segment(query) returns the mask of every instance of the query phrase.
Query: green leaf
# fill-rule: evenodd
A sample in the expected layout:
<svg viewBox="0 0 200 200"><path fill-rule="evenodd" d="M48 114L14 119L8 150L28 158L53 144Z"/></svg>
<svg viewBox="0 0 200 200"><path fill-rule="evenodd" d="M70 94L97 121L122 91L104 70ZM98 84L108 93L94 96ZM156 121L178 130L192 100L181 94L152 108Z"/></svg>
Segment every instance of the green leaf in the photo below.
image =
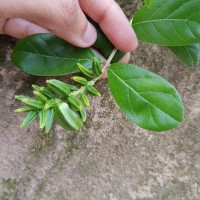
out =
<svg viewBox="0 0 200 200"><path fill-rule="evenodd" d="M165 131L177 127L183 119L184 115L183 105L181 99L179 95L173 86L169 84L166 80L159 76L151 72L137 66L129 64L116 63L118 64L112 64L108 71L108 76L109 86L114 97L116 101L122 110L128 117L132 121L136 123L139 126L148 130L155 131Z"/></svg>
<svg viewBox="0 0 200 200"><path fill-rule="evenodd" d="M132 25L135 31L138 38L144 42L153 43L160 45L167 46L183 46L192 44L200 42L200 5L199 0L186 0L182 1L178 0L156 0L152 1L150 5L145 5L140 8L136 13L134 18L132 22Z"/></svg>
<svg viewBox="0 0 200 200"><path fill-rule="evenodd" d="M199 57L199 52L200 54L199 48L199 44L191 44L193 45L181 46L173 47L169 47L170 50L185 64L189 67L193 67L198 63Z"/></svg>
<svg viewBox="0 0 200 200"><path fill-rule="evenodd" d="M93 58L95 57L98 59L100 59L96 53L92 50L88 48L84 49L76 47L57 37L53 35L49 34L36 34L27 37L18 42L13 51L12 56L12 62L23 71L32 75L41 76L57 76L69 74L74 73L79 71L76 65L78 63L82 64L88 68L92 67Z"/></svg>

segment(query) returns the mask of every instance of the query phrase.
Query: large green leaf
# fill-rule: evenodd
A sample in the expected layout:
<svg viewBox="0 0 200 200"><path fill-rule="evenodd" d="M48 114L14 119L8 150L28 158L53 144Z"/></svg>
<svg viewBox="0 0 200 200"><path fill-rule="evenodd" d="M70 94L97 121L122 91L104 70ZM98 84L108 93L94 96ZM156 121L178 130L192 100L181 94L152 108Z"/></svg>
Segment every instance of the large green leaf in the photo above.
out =
<svg viewBox="0 0 200 200"><path fill-rule="evenodd" d="M114 97L116 101L122 110L128 117L131 120L141 127L153 131L165 131L177 127L183 119L184 115L184 111L182 102L180 97L174 87L161 77L149 71L134 65L128 64L116 63L118 64L112 64L108 71L108 76L109 86Z"/></svg>
<svg viewBox="0 0 200 200"><path fill-rule="evenodd" d="M169 47L170 50L185 64L189 67L193 67L198 63L199 57L199 44L191 44L193 45L181 46Z"/></svg>
<svg viewBox="0 0 200 200"><path fill-rule="evenodd" d="M97 57L99 59L98 55L95 52L88 48L84 49L76 47L57 37L51 34L36 34L27 37L18 42L13 51L12 55L12 59L13 63L23 71L32 75L43 76L57 76L69 74L77 72L79 69L76 67L77 61L88 68L92 66L93 57Z"/></svg>
<svg viewBox="0 0 200 200"><path fill-rule="evenodd" d="M200 42L200 0L153 0L150 5L145 5L140 8L136 13L134 18L132 22L132 25L136 33L138 38L143 41L160 45L167 46L183 46L192 44Z"/></svg>

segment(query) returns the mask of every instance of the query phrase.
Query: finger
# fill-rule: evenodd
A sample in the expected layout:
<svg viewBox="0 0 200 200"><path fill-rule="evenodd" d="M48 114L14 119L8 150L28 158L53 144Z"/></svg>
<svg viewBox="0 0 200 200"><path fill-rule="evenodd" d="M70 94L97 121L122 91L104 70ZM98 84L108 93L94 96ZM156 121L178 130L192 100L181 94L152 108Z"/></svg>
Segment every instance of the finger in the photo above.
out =
<svg viewBox="0 0 200 200"><path fill-rule="evenodd" d="M85 0L79 0L81 8L82 8L84 12L100 25L101 29L102 29L109 39L114 45L114 46L120 50L127 52L134 50L136 48L138 44L136 36L129 22L124 14L118 5L114 0L103 0L99 1Z"/></svg>
<svg viewBox="0 0 200 200"><path fill-rule="evenodd" d="M32 34L39 33L46 33L50 32L48 30L33 23L19 18L12 18L14 19L10 19L6 20L5 24L3 29L4 33L17 38L22 38Z"/></svg>
<svg viewBox="0 0 200 200"><path fill-rule="evenodd" d="M0 19L0 34L4 34L3 27L4 29L5 20L4 19Z"/></svg>
<svg viewBox="0 0 200 200"><path fill-rule="evenodd" d="M90 46L95 42L96 38L96 31L94 27L89 23L81 9L79 5L78 0L58 0L60 1L46 0L41 1L39 0L35 0L33 1L23 1L23 6L15 9L15 13L11 14L19 18L22 18L33 23L43 27L50 32L64 39L74 45L82 47L86 47Z"/></svg>

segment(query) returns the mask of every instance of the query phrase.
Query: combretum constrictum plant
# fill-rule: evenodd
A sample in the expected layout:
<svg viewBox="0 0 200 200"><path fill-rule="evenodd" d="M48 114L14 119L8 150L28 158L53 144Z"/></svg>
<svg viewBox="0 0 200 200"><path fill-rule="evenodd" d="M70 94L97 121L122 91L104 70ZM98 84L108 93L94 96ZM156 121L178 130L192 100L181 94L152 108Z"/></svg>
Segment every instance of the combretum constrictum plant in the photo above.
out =
<svg viewBox="0 0 200 200"><path fill-rule="evenodd" d="M182 121L184 117L184 110L182 101L180 96L174 87L163 78L141 67L131 64L126 64L118 62L125 53L115 49L96 23L89 19L94 24L97 29L98 35L97 40L93 47L96 48L107 60L103 64L96 52L89 48L83 49L76 47L57 37L51 34L35 34L21 40L16 44L12 54L12 62L23 71L29 74L37 76L63 76L79 72L83 76L77 75L71 78L75 85L68 84L55 79L47 80L46 86L41 86L33 85L34 98L31 98L17 94L16 99L21 101L24 105L24 107L17 109L16 112L26 112L27 115L22 123L21 127L26 127L37 118L39 118L39 127L47 133L51 130L52 125L54 121L67 130L77 131L81 129L87 117L86 110L90 103L88 99L88 95L97 96L101 95L94 86L104 72L107 71L108 77L108 84L115 100L125 115L133 122L145 129L153 131L164 131L172 129L178 126ZM194 67L197 63L199 59L200 25L200 5L199 1L186 0L182 1L178 0L143 0L142 5L136 12L131 22L132 26L136 33L139 40L150 43L166 47L188 67ZM101 65L105 65L101 71Z"/></svg>

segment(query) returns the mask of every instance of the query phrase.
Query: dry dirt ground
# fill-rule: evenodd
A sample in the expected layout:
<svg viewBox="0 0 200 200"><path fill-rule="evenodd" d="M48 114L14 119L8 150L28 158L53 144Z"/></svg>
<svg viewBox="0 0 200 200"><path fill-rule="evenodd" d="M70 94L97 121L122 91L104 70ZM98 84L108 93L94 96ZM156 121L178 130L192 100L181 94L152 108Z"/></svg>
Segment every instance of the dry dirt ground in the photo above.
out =
<svg viewBox="0 0 200 200"><path fill-rule="evenodd" d="M24 116L15 114L14 110L21 105L13 99L15 94L31 94L30 84L43 84L44 78L31 77L21 72L11 64L9 56L10 48L6 41L2 39L1 44L8 54L0 65L0 173L0 200L133 200L138 199L145 200L149 199L158 200L200 200L200 91L200 64L194 69L187 69L169 53L167 49L141 43L138 49L132 55L130 62L144 67L164 77L172 83L181 94L185 107L185 119L181 126L175 130L161 133L148 132L139 128L128 120L121 112L110 94L106 80L101 80L97 86L103 95L99 98L94 98L88 112L89 117L85 127L80 132L74 133L65 131L56 125L50 136L44 136L35 123L29 128L20 130L19 125ZM127 13L131 10L130 1L120 1Z"/></svg>

